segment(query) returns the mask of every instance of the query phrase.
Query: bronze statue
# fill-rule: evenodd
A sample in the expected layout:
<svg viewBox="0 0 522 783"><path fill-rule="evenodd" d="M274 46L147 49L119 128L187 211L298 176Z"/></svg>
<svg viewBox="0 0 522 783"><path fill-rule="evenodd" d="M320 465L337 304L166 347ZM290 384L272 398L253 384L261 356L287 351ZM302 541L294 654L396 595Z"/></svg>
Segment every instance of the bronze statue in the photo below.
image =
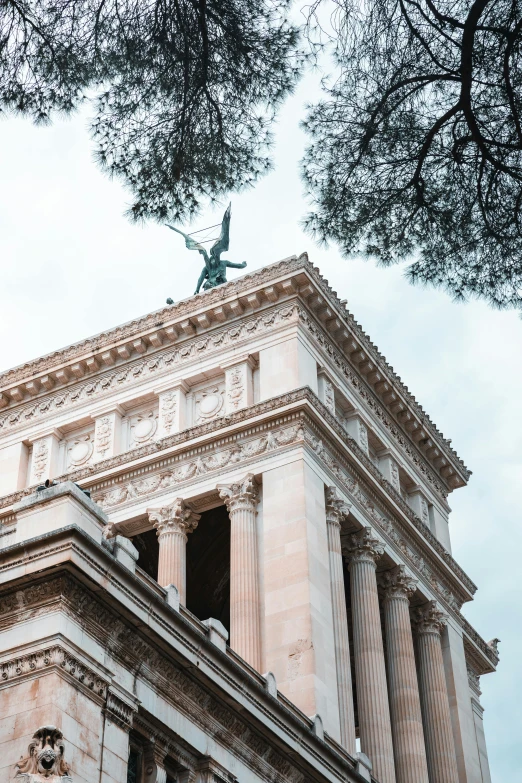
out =
<svg viewBox="0 0 522 783"><path fill-rule="evenodd" d="M246 267L246 262L238 263L229 262L220 258L222 252L228 251L229 247L229 231L231 215L231 204L229 204L222 221L220 236L210 249L210 256L206 249L189 235L170 225L166 224L170 229L182 235L185 239L186 247L191 250L197 250L204 258L205 264L198 281L195 294L198 294L202 285L205 290L227 282L226 275L226 267L242 269ZM167 299L168 304L173 303L171 299Z"/></svg>

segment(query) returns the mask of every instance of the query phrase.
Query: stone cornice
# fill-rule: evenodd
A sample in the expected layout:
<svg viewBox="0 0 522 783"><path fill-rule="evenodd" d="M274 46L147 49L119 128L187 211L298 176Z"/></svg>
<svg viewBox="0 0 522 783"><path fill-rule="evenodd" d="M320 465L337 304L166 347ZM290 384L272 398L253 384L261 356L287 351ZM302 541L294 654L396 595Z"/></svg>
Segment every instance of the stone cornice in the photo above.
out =
<svg viewBox="0 0 522 783"><path fill-rule="evenodd" d="M454 575L472 595L477 587L409 506L308 387L304 387L221 418L167 437L154 443L59 477L59 481L71 480L91 489L98 502L113 490L117 501L107 505L111 507L138 496L146 497L162 491L161 476L168 472L175 478L177 470L181 471L179 481L183 480L182 454L166 455L165 451L208 436L210 453L206 463L199 442L194 451L189 450L184 458L190 461L192 453L197 454L185 476L187 481L210 470L219 470L228 462L236 464L294 443L298 436L297 428L303 425L295 418L299 414L288 409L304 405L316 415L316 424L324 425L317 437L308 438L308 444L317 456L326 461L327 466L339 464L340 456L327 453L328 435L324 430L325 422L334 432L339 443L346 449L345 458L354 455L381 490L379 498L367 483L367 478L357 473L353 474L366 490L362 501L375 522L381 527L385 525L387 534L398 537L398 544L406 532L410 539L420 536L425 539ZM244 426L248 426L249 420L256 423L257 439L261 438L258 445L235 446L230 430L234 428L240 442L245 437ZM257 423L260 417L275 414L279 417L287 409L287 433L281 422L272 433L269 426L264 436ZM8 508L24 496L34 492L34 486L0 499L0 508ZM407 533L408 527L399 521L393 508L386 508L389 496L415 529ZM227 431L223 443L227 458L226 463L219 455L220 442L209 438L225 427ZM391 518L392 522L375 509L368 499L374 497ZM428 550L416 555L418 567L424 568L425 559L431 560ZM354 481L343 473L336 476L349 484ZM119 466L124 469L112 477L107 476L108 471L115 471ZM147 479L148 475L159 469L158 479ZM176 480L164 486L175 486ZM136 481L132 483L132 476L140 477ZM463 594L460 600L470 600ZM96 479L101 472L104 478ZM134 488L129 490L129 481Z"/></svg>
<svg viewBox="0 0 522 783"><path fill-rule="evenodd" d="M122 376L138 355L145 354L145 361L154 361L160 347L211 331L222 321L236 321L246 310L266 309L271 302L298 295L339 346L356 372L351 385L358 390L370 389L374 412L388 411L396 427L424 458L435 463L451 489L466 482L470 473L415 399L317 270L304 254L298 258L294 256L202 294L182 301L171 307L165 308L79 343L8 371L0 375L0 407L22 404L27 397L39 397L39 402L33 408L45 407L47 397L40 398L42 391L70 386L74 378L99 376L108 367L117 366L110 376ZM25 405L25 416L29 415L29 406ZM249 290L262 288L249 296Z"/></svg>
<svg viewBox="0 0 522 783"><path fill-rule="evenodd" d="M464 633L464 644L467 658L471 660L478 674L488 673L494 671L499 662L499 657L493 648L488 645L462 614L458 611L457 616Z"/></svg>
<svg viewBox="0 0 522 783"><path fill-rule="evenodd" d="M303 783L311 779L329 781L358 781L354 761L329 737L320 742L311 729L311 721L279 694L276 699L268 694L264 678L235 660L235 656L222 653L208 640L205 627L193 618L190 624L180 613L170 609L160 596L153 594L133 576L131 591L119 582L109 566L105 571L107 586L95 593L69 573L49 575L30 587L12 584L4 587L7 604L0 600L0 620L4 620L10 596L14 595L20 609L37 611L42 602L38 591L43 591L43 603L65 612L106 650L108 655L151 685L158 694L269 783ZM129 722L128 705L118 699L117 709L123 722ZM112 693L111 688L107 692L107 708L114 712ZM87 539L77 529L75 535L81 547ZM120 615L122 587L125 593L124 612ZM145 624L143 610L150 617ZM11 620L16 622L16 612L11 614ZM110 644L106 632L111 627ZM134 607L130 611L128 597Z"/></svg>

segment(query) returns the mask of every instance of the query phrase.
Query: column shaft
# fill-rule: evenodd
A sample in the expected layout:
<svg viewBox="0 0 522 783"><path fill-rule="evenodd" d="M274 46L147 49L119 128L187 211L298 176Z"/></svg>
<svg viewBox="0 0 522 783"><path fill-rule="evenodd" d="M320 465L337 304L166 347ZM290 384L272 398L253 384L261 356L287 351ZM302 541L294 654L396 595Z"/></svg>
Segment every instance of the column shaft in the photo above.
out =
<svg viewBox="0 0 522 783"><path fill-rule="evenodd" d="M402 565L390 572L386 572L384 583L386 591L384 605L387 650L389 697L397 783L428 783L428 773L418 685L409 607L409 596L414 593L416 582L406 575Z"/></svg>
<svg viewBox="0 0 522 783"><path fill-rule="evenodd" d="M370 528L364 528L358 534L351 536L348 548L351 553L351 594L356 682L361 750L371 759L374 777L381 783L395 783L394 758L383 645L378 598L375 561L383 552L384 547L377 540L372 538Z"/></svg>
<svg viewBox="0 0 522 783"><path fill-rule="evenodd" d="M248 475L242 482L225 487L219 485L220 495L225 502L229 511L231 526L230 604L230 646L257 671L262 671L262 645L257 528L256 522L257 490L252 473Z"/></svg>
<svg viewBox="0 0 522 783"><path fill-rule="evenodd" d="M184 532L169 531L158 534L159 551L158 574L157 580L161 587L166 587L171 584L175 585L178 590L181 604L185 605L186 601L186 546L187 538Z"/></svg>
<svg viewBox="0 0 522 783"><path fill-rule="evenodd" d="M430 602L427 608L418 612L418 655L420 692L430 783L458 783L458 775L449 704L441 645L440 633L444 624L444 615L436 609L435 602Z"/></svg>
<svg viewBox="0 0 522 783"><path fill-rule="evenodd" d="M340 533L340 518L349 513L349 505L338 498L334 487L329 487L327 491L326 506L326 513L330 577L337 683L340 719L341 743L351 755L355 756L356 752L355 733L355 724L347 616Z"/></svg>
<svg viewBox="0 0 522 783"><path fill-rule="evenodd" d="M157 530L159 549L159 556L157 581L163 588L173 584L178 590L181 604L186 605L186 550L187 534L191 532L196 528L201 516L193 512L191 508L184 503L183 499L177 498L171 505L157 509L147 509L149 519Z"/></svg>

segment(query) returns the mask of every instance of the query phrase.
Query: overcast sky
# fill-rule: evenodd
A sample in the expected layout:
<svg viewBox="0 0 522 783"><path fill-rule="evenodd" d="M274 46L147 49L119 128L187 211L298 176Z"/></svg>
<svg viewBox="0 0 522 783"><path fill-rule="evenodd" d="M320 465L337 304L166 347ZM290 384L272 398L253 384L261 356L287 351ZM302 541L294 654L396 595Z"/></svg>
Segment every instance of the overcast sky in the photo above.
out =
<svg viewBox="0 0 522 783"><path fill-rule="evenodd" d="M304 101L315 91L315 80L309 76L283 110L277 130L275 169L251 192L232 196L230 261L247 261L249 271L305 250L340 296L348 299L349 309L473 472L469 486L450 495L453 555L479 587L474 603L464 606L464 614L485 639L501 638L499 672L481 678L486 731L493 783L518 780L522 763L522 682L520 674L521 633L522 538L520 520L522 441L521 384L522 321L513 313L492 311L484 303L454 304L444 293L408 285L401 269L379 270L370 263L343 260L335 248L319 248L300 230L300 220L307 209L297 169L305 138L298 125ZM159 225L133 226L123 216L128 198L120 185L105 178L94 164L86 114L40 129L21 119L0 121L0 200L1 318L0 369L5 369L162 307L168 295L177 300L192 295L201 266L198 254L186 250L182 238ZM204 212L191 228L201 228L220 221L223 209Z"/></svg>

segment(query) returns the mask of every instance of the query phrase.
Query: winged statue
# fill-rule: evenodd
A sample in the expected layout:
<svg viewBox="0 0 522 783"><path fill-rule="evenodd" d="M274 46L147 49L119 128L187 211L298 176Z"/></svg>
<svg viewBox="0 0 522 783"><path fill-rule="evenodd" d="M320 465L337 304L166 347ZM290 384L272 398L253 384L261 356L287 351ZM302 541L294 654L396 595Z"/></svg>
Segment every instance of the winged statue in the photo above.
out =
<svg viewBox="0 0 522 783"><path fill-rule="evenodd" d="M227 282L226 275L226 268L236 268L241 269L246 267L246 262L236 263L221 259L221 254L229 250L229 236L231 213L231 204L229 204L222 219L220 237L213 243L209 254L204 246L191 236L166 223L167 227L184 237L187 249L196 250L204 257L205 265L199 277L195 293L198 294L202 285L204 290L212 288ZM169 304L173 300L167 300Z"/></svg>

